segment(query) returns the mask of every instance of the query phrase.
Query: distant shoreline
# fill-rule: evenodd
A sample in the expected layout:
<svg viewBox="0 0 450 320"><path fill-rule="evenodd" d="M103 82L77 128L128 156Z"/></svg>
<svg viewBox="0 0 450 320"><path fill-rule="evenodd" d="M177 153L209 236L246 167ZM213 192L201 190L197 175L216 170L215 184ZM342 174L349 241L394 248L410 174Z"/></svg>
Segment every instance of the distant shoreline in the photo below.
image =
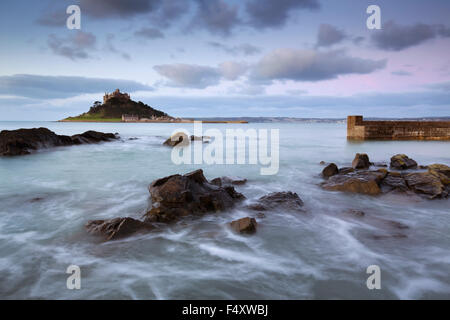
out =
<svg viewBox="0 0 450 320"><path fill-rule="evenodd" d="M249 121L243 120L176 120L172 121L166 120L156 120L134 121L123 121L119 119L117 120L84 120L86 119L80 120L70 120L62 119L64 120L59 120L56 122L78 122L101 123L193 123L196 121L200 121L203 123L223 123L234 124L232 123L241 124L247 124L248 122Z"/></svg>

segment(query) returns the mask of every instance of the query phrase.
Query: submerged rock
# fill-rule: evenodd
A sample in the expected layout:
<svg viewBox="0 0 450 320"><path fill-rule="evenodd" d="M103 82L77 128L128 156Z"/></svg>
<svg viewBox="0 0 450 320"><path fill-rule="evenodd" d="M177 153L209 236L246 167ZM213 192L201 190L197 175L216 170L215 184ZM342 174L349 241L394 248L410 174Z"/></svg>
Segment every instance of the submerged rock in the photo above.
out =
<svg viewBox="0 0 450 320"><path fill-rule="evenodd" d="M231 227L235 232L243 234L243 233L247 234L251 234L256 232L257 227L257 223L255 219L250 217L247 217L232 221L230 224Z"/></svg>
<svg viewBox="0 0 450 320"><path fill-rule="evenodd" d="M271 193L262 197L257 200L257 202L246 207L249 209L257 211L282 210L287 211L304 211L303 207L304 203L300 198L297 193L292 192L288 191L289 192L277 192Z"/></svg>
<svg viewBox="0 0 450 320"><path fill-rule="evenodd" d="M40 149L62 146L66 146L104 142L118 139L118 137L111 133L105 133L93 131L88 131L84 133L71 136L58 135L46 128L34 128L32 129L4 130L0 132L0 156L13 156L29 154Z"/></svg>
<svg viewBox="0 0 450 320"><path fill-rule="evenodd" d="M182 217L190 215L203 214L211 212L218 212L233 207L235 203L245 198L242 194L237 192L232 186L221 187L209 183L202 173L204 172L200 169L184 175L178 174L155 180L149 187L149 190L153 204L151 210L146 213L145 218L146 221L169 222L175 221Z"/></svg>
<svg viewBox="0 0 450 320"><path fill-rule="evenodd" d="M94 220L88 221L85 226L89 233L96 235L103 236L107 241L114 240L129 236L134 234L138 232L149 231L154 227L151 224L144 222L129 217L121 218L117 218L106 220Z"/></svg>
<svg viewBox="0 0 450 320"><path fill-rule="evenodd" d="M354 160L352 162L352 168L355 169L368 169L371 165L371 163L367 154L361 154L357 153L355 156Z"/></svg>
<svg viewBox="0 0 450 320"><path fill-rule="evenodd" d="M339 173L339 170L336 164L332 163L323 168L322 175L324 178L328 178Z"/></svg>
<svg viewBox="0 0 450 320"><path fill-rule="evenodd" d="M392 168L400 170L412 169L417 168L417 162L412 159L410 159L407 155L403 154L398 154L391 157L390 166Z"/></svg>

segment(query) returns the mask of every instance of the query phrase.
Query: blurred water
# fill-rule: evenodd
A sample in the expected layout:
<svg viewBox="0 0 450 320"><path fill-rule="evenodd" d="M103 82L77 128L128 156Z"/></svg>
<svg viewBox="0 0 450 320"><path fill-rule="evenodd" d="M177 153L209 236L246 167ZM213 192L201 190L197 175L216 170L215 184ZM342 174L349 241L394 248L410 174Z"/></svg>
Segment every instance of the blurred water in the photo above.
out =
<svg viewBox="0 0 450 320"><path fill-rule="evenodd" d="M335 162L340 166L349 165L356 152L367 152L372 161L388 161L393 154L406 153L421 164L442 163L450 164L450 142L397 141L352 143L346 141L345 124L206 124L204 128L280 129L280 170L276 176L260 176L260 165L173 165L169 149L161 144L176 129L182 127L192 132L194 126L186 124L61 123L55 122L0 122L0 130L21 128L46 127L60 134L73 134L91 130L120 133L122 140L110 143L58 148L26 156L0 159L0 298L95 299L272 299L358 298L367 299L450 298L450 219L449 200L426 200L419 197L386 196L374 197L328 192L320 189L321 160ZM83 227L87 220L128 216L140 218L149 205L147 186L154 179L176 173L185 173L202 167L208 180L222 175L246 177L248 184L238 188L250 201L269 192L290 190L298 193L305 203L307 214L280 212L267 213L265 218L257 218L260 228L254 236L237 236L225 226L230 220L254 214L237 209L172 225L161 231L106 243L87 235ZM381 266L382 290L368 290L366 286L366 268L374 264ZM65 269L71 264L80 265L82 290L67 290ZM411 228L401 231L407 238L388 237L376 240L373 236L389 236L399 232L378 219L387 219L402 222ZM349 208L364 210L367 218L354 220L341 212Z"/></svg>

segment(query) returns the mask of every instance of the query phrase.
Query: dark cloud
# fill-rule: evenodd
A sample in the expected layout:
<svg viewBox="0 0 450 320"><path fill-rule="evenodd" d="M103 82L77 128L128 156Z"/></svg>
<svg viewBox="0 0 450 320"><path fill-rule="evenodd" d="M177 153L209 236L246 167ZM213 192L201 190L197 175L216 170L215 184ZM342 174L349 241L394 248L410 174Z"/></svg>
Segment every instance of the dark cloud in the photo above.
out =
<svg viewBox="0 0 450 320"><path fill-rule="evenodd" d="M382 30L374 30L371 40L376 47L380 49L392 51L399 51L422 43L428 40L435 38L439 36L444 37L450 37L450 29L442 25L429 25L420 23L409 26L401 26L392 21L390 21L383 25Z"/></svg>
<svg viewBox="0 0 450 320"><path fill-rule="evenodd" d="M210 33L224 36L229 36L234 28L242 22L238 16L238 7L230 4L223 0L196 0L197 4L197 11L192 20L190 26L193 29L207 29Z"/></svg>
<svg viewBox="0 0 450 320"><path fill-rule="evenodd" d="M244 43L239 45L231 46L218 42L211 41L207 43L209 45L216 48L220 49L227 53L234 55L242 54L243 55L248 56L260 53L261 52L261 48L255 46L250 44Z"/></svg>
<svg viewBox="0 0 450 320"><path fill-rule="evenodd" d="M82 8L82 12L94 17L98 18L102 18L119 17L125 18L137 15L144 14L155 11L160 7L162 0L129 0L125 1L121 0L80 0L80 8Z"/></svg>
<svg viewBox="0 0 450 320"><path fill-rule="evenodd" d="M295 10L306 9L314 10L320 7L318 0L279 0L275 1L271 0L251 0L246 5L246 12L249 18L249 24L254 27L260 28L271 27L279 27L284 25L287 21L291 12Z"/></svg>
<svg viewBox="0 0 450 320"><path fill-rule="evenodd" d="M337 78L339 75L354 74L367 74L382 68L386 67L386 60L372 60L353 57L347 55L345 51L339 50L324 52L309 50L283 49L278 49L262 58L254 68L251 76L253 80L260 81L284 80L307 81L317 81Z"/></svg>
<svg viewBox="0 0 450 320"><path fill-rule="evenodd" d="M68 76L47 76L37 75L22 74L10 76L0 76L0 95L10 95L35 99L42 99L65 98L71 97L83 94L108 92L118 88L124 91L130 92L137 91L151 91L152 87L139 83L135 81L127 80L92 78Z"/></svg>
<svg viewBox="0 0 450 320"><path fill-rule="evenodd" d="M338 43L342 41L347 37L345 33L337 28L331 25L327 24L321 24L318 31L316 47L328 47Z"/></svg>
<svg viewBox="0 0 450 320"><path fill-rule="evenodd" d="M56 54L73 60L90 58L89 51L95 48L96 42L96 37L92 33L80 31L76 31L76 32L65 38L59 37L53 34L49 35L48 40L48 44L51 50Z"/></svg>
<svg viewBox="0 0 450 320"><path fill-rule="evenodd" d="M141 28L141 29L137 31L134 33L136 36L145 38L149 39L153 39L164 38L164 34L158 29L154 28Z"/></svg>
<svg viewBox="0 0 450 320"><path fill-rule="evenodd" d="M209 86L218 84L221 78L220 71L216 68L206 66L183 64L168 64L164 65L158 65L154 66L154 70L171 81L170 85L183 87L196 88L204 88Z"/></svg>

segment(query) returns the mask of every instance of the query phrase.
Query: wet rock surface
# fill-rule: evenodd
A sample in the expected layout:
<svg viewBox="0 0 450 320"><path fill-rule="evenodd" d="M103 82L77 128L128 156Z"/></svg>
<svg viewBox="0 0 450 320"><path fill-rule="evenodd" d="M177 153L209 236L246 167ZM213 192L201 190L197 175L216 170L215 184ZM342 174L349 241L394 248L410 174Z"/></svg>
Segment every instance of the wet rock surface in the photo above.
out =
<svg viewBox="0 0 450 320"><path fill-rule="evenodd" d="M386 175L386 173L377 171L360 171L362 172L355 171L357 172L344 173L332 176L326 182L322 184L322 187L327 190L334 191L339 191L357 193L372 195L377 195L381 193L381 188L380 190L379 184Z"/></svg>
<svg viewBox="0 0 450 320"><path fill-rule="evenodd" d="M26 155L41 149L63 146L98 143L110 141L118 139L117 135L110 133L105 133L93 131L88 131L84 133L71 136L58 135L46 128L34 128L32 129L4 130L0 132L0 156L11 156Z"/></svg>
<svg viewBox="0 0 450 320"><path fill-rule="evenodd" d="M230 227L236 232L242 234L252 234L256 232L257 228L257 223L255 219L250 217L247 217L236 220L235 220L230 223Z"/></svg>
<svg viewBox="0 0 450 320"><path fill-rule="evenodd" d="M299 211L303 212L305 210L303 209L304 203L300 198L297 193L292 192L288 191L289 192L276 192L268 194L258 199L256 203L251 204L246 207L251 210L260 211L268 211L272 210L283 211Z"/></svg>
<svg viewBox="0 0 450 320"><path fill-rule="evenodd" d="M355 169L368 169L371 165L371 163L367 154L361 154L357 153L355 156L354 160L352 162L352 168Z"/></svg>
<svg viewBox="0 0 450 320"><path fill-rule="evenodd" d="M409 158L407 155L403 154L397 154L392 157L390 161L390 167L394 169L401 170L412 169L417 168L417 162L414 160Z"/></svg>
<svg viewBox="0 0 450 320"><path fill-rule="evenodd" d="M151 222L172 222L189 215L195 215L222 211L233 207L235 203L244 199L245 197L231 186L222 187L211 184L206 180L201 169L182 175L174 175L155 180L150 186L149 190L153 204L151 210L147 212L145 220Z"/></svg>
<svg viewBox="0 0 450 320"><path fill-rule="evenodd" d="M322 172L322 176L325 178L328 178L339 173L339 171L337 165L333 163L331 163L324 168Z"/></svg>
<svg viewBox="0 0 450 320"><path fill-rule="evenodd" d="M91 234L103 237L106 241L120 239L141 232L149 231L153 229L152 225L129 217L121 218L117 218L106 220L89 220L85 226L88 232Z"/></svg>

